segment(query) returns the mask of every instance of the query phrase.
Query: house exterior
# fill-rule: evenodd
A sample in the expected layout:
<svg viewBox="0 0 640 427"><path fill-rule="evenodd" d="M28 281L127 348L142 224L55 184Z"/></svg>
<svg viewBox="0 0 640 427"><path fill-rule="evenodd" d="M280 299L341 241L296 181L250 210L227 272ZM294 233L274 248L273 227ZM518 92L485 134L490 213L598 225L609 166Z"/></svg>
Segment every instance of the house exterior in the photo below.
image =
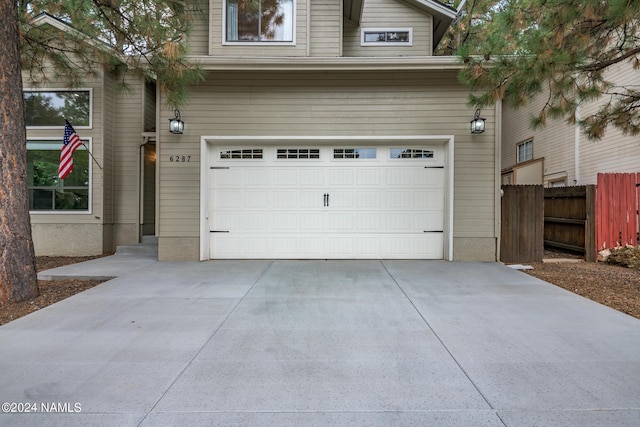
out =
<svg viewBox="0 0 640 427"><path fill-rule="evenodd" d="M62 83L57 84L54 78L45 85L32 80L28 73L23 73L27 136L28 185L33 240L36 254L69 256L92 255L114 252L116 245L128 245L138 243L143 234L155 235L155 132L157 108L155 84L132 74L118 75L106 70L96 70L96 76L86 78L80 87L69 89ZM66 179L60 180L57 175L65 119L69 120L84 143L74 154L74 169ZM36 18L35 25L49 25L63 31L73 31L70 27L49 15L43 14ZM116 91L116 79L124 79L132 92Z"/></svg>
<svg viewBox="0 0 640 427"><path fill-rule="evenodd" d="M160 260L256 259L430 259L495 261L498 257L501 106L481 111L487 125L484 134L470 134L469 123L475 112L466 105L468 92L456 79L461 66L456 58L433 56L433 50L457 12L433 0L259 0L260 20L242 8L245 3L234 0L209 0L188 40L192 59L206 72L205 81L193 87L188 101L178 112L167 108L163 94L141 79L134 95L117 94L110 88L112 77L106 72L96 82L88 82L92 108L90 125L76 129L83 138L88 138L102 169L90 164L89 208L79 212L31 212L37 253L46 254L52 248L45 243L64 236L79 253L100 252L137 241L145 233L157 235ZM185 124L183 134L169 133L169 121L178 113ZM49 130L29 129L28 139L49 137ZM87 236L97 241L88 248Z"/></svg>
<svg viewBox="0 0 640 427"><path fill-rule="evenodd" d="M543 94L533 99L526 107L515 110L505 105L503 109L502 146L502 184L542 184L548 187L597 184L597 173L640 172L640 140L637 136L625 135L618 129L609 127L601 140L590 140L577 125L571 125L562 120L552 120L542 129L532 130L529 125L529 116L540 111L546 102L547 96ZM624 63L610 67L604 78L621 86L636 86L640 84L640 77L630 64ZM609 100L605 96L599 100L580 106L578 114L585 117L596 112L599 105Z"/></svg>

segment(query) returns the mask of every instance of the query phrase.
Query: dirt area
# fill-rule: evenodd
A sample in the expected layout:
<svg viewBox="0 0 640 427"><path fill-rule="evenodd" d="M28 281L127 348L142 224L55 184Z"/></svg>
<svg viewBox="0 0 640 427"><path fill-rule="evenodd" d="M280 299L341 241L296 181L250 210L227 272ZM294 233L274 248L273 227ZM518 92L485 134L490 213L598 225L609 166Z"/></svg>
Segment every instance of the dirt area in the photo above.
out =
<svg viewBox="0 0 640 427"><path fill-rule="evenodd" d="M568 261L579 261L577 262L560 262L532 263L533 270L527 270L526 273L546 281L570 291L640 319L640 269L621 266L602 262L592 263L581 261L579 256L565 253L550 251L545 251L544 258L553 261L562 258Z"/></svg>
<svg viewBox="0 0 640 427"><path fill-rule="evenodd" d="M565 262L532 263L533 270L527 270L526 273L640 319L640 269L604 263L587 263L579 260L581 256L545 250L545 258L552 261L564 258ZM0 325L4 324L104 282L99 280L59 280L57 281L39 281L40 295L35 299L19 303L13 303L0 307ZM59 266L90 260L99 257L37 257L38 272ZM640 248L637 253L640 259Z"/></svg>
<svg viewBox="0 0 640 427"><path fill-rule="evenodd" d="M38 282L40 293L38 297L24 302L7 304L0 308L0 325L4 324L33 312L104 282L104 280L71 280L45 281L39 280ZM88 257L37 257L36 260L38 271L42 271L56 267L85 261L101 257L99 256L90 256Z"/></svg>

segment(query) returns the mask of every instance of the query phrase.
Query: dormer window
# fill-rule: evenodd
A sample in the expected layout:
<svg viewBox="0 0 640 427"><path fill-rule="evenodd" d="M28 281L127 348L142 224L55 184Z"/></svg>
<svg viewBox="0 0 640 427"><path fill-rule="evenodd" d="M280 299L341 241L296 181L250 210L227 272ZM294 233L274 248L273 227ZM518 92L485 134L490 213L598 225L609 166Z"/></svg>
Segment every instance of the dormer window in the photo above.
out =
<svg viewBox="0 0 640 427"><path fill-rule="evenodd" d="M294 0L226 0L225 8L226 42L294 42Z"/></svg>

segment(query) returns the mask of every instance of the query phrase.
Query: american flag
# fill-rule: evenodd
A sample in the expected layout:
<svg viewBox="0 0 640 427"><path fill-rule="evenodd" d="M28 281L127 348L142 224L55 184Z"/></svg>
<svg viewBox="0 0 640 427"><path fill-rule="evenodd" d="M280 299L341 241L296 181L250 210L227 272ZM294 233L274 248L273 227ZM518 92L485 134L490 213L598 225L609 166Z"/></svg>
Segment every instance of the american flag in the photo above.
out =
<svg viewBox="0 0 640 427"><path fill-rule="evenodd" d="M63 145L61 151L58 175L60 179L65 179L71 172L73 168L73 154L76 149L83 144L81 140L69 122L66 122L64 132Z"/></svg>

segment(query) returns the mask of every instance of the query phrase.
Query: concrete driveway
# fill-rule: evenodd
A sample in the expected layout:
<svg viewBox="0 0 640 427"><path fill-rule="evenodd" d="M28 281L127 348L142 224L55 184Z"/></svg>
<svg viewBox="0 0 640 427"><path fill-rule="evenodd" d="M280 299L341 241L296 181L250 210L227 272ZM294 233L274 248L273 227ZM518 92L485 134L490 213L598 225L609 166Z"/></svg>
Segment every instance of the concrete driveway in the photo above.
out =
<svg viewBox="0 0 640 427"><path fill-rule="evenodd" d="M197 263L147 263L88 291L0 327L0 402L4 402L0 420L2 426L332 426L636 426L640 424L640 321L495 263L455 263L436 261L217 261Z"/></svg>

